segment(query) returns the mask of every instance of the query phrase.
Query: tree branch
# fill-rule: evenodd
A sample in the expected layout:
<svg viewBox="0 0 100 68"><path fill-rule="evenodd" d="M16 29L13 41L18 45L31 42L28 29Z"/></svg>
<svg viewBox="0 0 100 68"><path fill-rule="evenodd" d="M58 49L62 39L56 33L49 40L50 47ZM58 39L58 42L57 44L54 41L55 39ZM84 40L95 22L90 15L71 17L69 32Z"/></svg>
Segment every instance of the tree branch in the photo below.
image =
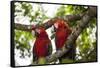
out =
<svg viewBox="0 0 100 68"><path fill-rule="evenodd" d="M61 17L59 17L51 19L43 24L41 26L42 26L46 29L47 29L52 26L55 21L55 19L60 18L66 21L67 21L67 23L72 21L79 20L83 17L84 13L80 13L82 14L72 15L68 15ZM26 31L30 32L32 27L32 25L27 25L16 23L15 24L15 29L19 30ZM36 27L38 27L41 25L36 25Z"/></svg>
<svg viewBox="0 0 100 68"><path fill-rule="evenodd" d="M19 30L26 31L30 32L31 30L32 25L27 25L23 24L15 23L15 29Z"/></svg>

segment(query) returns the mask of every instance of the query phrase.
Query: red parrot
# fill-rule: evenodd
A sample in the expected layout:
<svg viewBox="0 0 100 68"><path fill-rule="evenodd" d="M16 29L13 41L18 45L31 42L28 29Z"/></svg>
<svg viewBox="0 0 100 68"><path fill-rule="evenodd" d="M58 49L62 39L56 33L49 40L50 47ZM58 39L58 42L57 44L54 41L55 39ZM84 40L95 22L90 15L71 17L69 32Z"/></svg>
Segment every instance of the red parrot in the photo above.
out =
<svg viewBox="0 0 100 68"><path fill-rule="evenodd" d="M55 40L56 50L63 49L61 48L65 45L65 41L66 42L68 37L71 33L72 31L68 25L67 22L63 21L65 20L60 19L56 19L54 24L55 36ZM70 49L70 51L63 55L59 60L60 63L63 63L63 59L69 58L65 56L69 56L67 55L71 54L72 49L71 51Z"/></svg>
<svg viewBox="0 0 100 68"><path fill-rule="evenodd" d="M45 57L51 54L52 52L52 48L51 44L50 46L51 42L49 39L48 35L43 27L34 28L34 25L32 28L32 31L35 31L36 38L33 48L33 61L37 61L35 60L39 61L36 63L41 64L46 64L46 62Z"/></svg>

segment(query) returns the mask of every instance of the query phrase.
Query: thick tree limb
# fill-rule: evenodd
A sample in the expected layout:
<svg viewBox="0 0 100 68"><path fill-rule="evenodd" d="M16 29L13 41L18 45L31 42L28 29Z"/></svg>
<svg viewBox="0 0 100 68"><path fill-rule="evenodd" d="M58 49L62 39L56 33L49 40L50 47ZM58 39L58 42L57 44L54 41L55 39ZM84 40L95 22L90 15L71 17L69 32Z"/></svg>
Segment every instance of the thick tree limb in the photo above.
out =
<svg viewBox="0 0 100 68"><path fill-rule="evenodd" d="M58 50L58 51L51 55L46 57L46 59L48 63L52 62L57 59L64 55L67 51L68 53L68 51L72 46L72 45L75 41L79 35L83 30L85 28L86 28L90 20L96 17L97 15L97 8L95 7L89 7L89 9L84 15L81 19L82 20L78 21L76 28L75 28L70 36L69 36L65 46L64 46L62 50ZM34 64L33 63L33 65L34 65Z"/></svg>
<svg viewBox="0 0 100 68"><path fill-rule="evenodd" d="M31 29L32 25L27 25L23 24L15 23L15 29L25 31L31 31Z"/></svg>
<svg viewBox="0 0 100 68"><path fill-rule="evenodd" d="M82 14L72 15L68 15L61 17L57 17L63 19L64 19L64 20L69 22L81 19L84 14L85 13L80 13ZM31 31L32 25L25 25L23 24L15 23L15 29L20 30L27 31ZM42 26L46 29L47 29L52 26L55 21L56 18L52 18L54 19L51 19L43 24L41 26ZM38 27L41 25L36 25L36 27Z"/></svg>

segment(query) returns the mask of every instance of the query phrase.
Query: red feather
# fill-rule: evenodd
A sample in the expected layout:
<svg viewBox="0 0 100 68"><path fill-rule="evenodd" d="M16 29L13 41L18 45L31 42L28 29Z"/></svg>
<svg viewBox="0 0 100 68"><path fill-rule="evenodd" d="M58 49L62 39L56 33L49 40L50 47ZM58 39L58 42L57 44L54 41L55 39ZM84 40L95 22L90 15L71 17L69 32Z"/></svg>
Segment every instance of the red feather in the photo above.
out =
<svg viewBox="0 0 100 68"><path fill-rule="evenodd" d="M54 25L54 26L56 29L55 37L56 35L55 40L56 48L59 49L61 49L64 45L67 39L71 32L71 30L68 25L65 21L61 19L57 19ZM56 26L55 27L55 25L56 25Z"/></svg>
<svg viewBox="0 0 100 68"><path fill-rule="evenodd" d="M45 57L48 56L48 47L50 43L50 41L46 32L44 28L41 27L36 29L39 30L38 37L36 39L35 44L34 42L33 52L37 58L41 57Z"/></svg>

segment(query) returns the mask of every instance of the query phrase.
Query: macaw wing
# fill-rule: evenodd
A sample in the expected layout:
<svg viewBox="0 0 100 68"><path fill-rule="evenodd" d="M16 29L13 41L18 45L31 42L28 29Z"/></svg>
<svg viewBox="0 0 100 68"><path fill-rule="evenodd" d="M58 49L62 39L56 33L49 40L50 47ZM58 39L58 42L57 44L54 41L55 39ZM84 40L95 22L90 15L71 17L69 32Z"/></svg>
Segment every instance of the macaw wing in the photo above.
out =
<svg viewBox="0 0 100 68"><path fill-rule="evenodd" d="M34 44L33 51L33 61L36 61L37 59L37 57L35 51L36 47L35 49L35 45Z"/></svg>

